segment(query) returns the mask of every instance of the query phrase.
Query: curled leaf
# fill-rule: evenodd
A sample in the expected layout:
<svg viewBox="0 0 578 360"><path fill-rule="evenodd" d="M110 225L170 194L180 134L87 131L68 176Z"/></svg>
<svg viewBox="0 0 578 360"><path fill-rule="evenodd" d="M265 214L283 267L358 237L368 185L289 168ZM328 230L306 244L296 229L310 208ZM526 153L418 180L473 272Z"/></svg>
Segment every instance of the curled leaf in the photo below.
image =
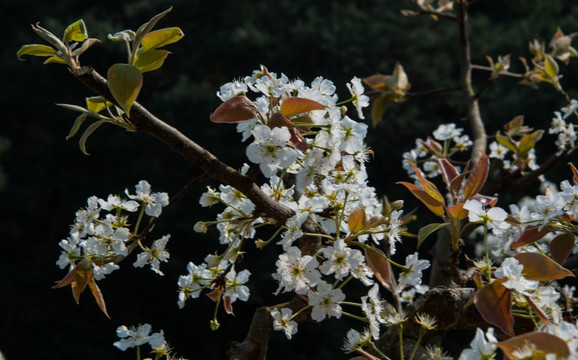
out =
<svg viewBox="0 0 578 360"><path fill-rule="evenodd" d="M22 57L24 55L47 57L56 56L56 50L50 46L39 44L30 44L28 45L24 45L18 50L17 55L18 60L25 61Z"/></svg>
<svg viewBox="0 0 578 360"><path fill-rule="evenodd" d="M64 32L63 38L62 38L64 42L68 43L73 41L78 42L84 41L88 37L87 33L87 29L85 24L83 20L81 19L72 24L68 26Z"/></svg>
<svg viewBox="0 0 578 360"><path fill-rule="evenodd" d="M355 233L360 231L367 227L367 217L364 209L360 208L362 209L357 209L351 212L349 217L348 224L351 233Z"/></svg>

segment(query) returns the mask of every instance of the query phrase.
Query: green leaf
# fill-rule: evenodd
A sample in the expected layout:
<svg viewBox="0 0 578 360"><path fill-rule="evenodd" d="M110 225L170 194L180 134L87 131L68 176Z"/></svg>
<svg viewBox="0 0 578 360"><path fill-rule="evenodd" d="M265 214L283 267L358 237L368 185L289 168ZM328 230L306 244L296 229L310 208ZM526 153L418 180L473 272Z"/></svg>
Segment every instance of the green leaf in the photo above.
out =
<svg viewBox="0 0 578 360"><path fill-rule="evenodd" d="M139 28L135 34L133 44L133 51L136 51L140 45L143 38L149 33L159 20L171 11L172 7L161 13L155 15L152 19L145 23Z"/></svg>
<svg viewBox="0 0 578 360"><path fill-rule="evenodd" d="M43 64L55 63L58 64L63 64L67 65L68 63L67 61L63 59L58 56L53 56L45 60Z"/></svg>
<svg viewBox="0 0 578 360"><path fill-rule="evenodd" d="M280 109L280 113L286 116L291 116L307 112L314 110L322 110L327 107L313 100L308 99L304 98L294 97L290 97L283 100Z"/></svg>
<svg viewBox="0 0 578 360"><path fill-rule="evenodd" d="M150 71L156 70L162 66L166 58L171 52L164 50L149 50L151 51L146 51L139 54L136 57L134 65L143 73Z"/></svg>
<svg viewBox="0 0 578 360"><path fill-rule="evenodd" d="M76 105L68 104L56 103L55 105L65 108L70 110L84 113L88 113L89 112L88 109L86 109L80 106Z"/></svg>
<svg viewBox="0 0 578 360"><path fill-rule="evenodd" d="M105 120L100 120L90 125L84 132L79 141L79 145L82 152L86 155L90 155L86 150L86 142L89 136L101 125L107 121Z"/></svg>
<svg viewBox="0 0 578 360"><path fill-rule="evenodd" d="M128 114L139 93L142 86L143 80L142 74L138 68L133 65L127 64L115 64L108 69L108 86L113 96L123 110Z"/></svg>
<svg viewBox="0 0 578 360"><path fill-rule="evenodd" d="M81 47L73 51L71 55L74 57L77 57L84 53L84 52L94 44L98 42L100 42L100 40L93 38L88 38L83 42Z"/></svg>
<svg viewBox="0 0 578 360"><path fill-rule="evenodd" d="M22 57L22 55L40 56L43 57L56 56L56 50L50 46L38 44L30 44L28 45L24 45L18 50L17 55L18 60L25 61Z"/></svg>
<svg viewBox="0 0 578 360"><path fill-rule="evenodd" d="M66 54L68 51L68 47L57 37L51 32L41 27L37 24L35 25L31 25L34 32L41 37L54 46L59 53Z"/></svg>
<svg viewBox="0 0 578 360"><path fill-rule="evenodd" d="M511 336L514 336L514 332L513 325L514 321L511 312L511 292L503 285L504 279L500 278L495 280L491 283L484 286L475 292L473 298L473 302L476 308L484 320L500 328L505 333Z"/></svg>
<svg viewBox="0 0 578 360"><path fill-rule="evenodd" d="M571 354L567 342L555 335L544 332L535 331L535 332L526 333L501 342L498 342L497 345L504 353L508 358L517 359L516 352L523 348L530 347L534 348L536 353L534 359L545 359L546 354L555 354L555 359L567 359Z"/></svg>
<svg viewBox="0 0 578 360"><path fill-rule="evenodd" d="M149 32L142 39L142 45L143 49L147 51L156 49L175 42L179 41L184 35L181 29L177 27L171 27Z"/></svg>
<svg viewBox="0 0 578 360"><path fill-rule="evenodd" d="M550 55L546 55L545 58L544 65L544 69L546 73L547 76L553 79L557 76L559 72L559 68L557 63L556 62Z"/></svg>
<svg viewBox="0 0 578 360"><path fill-rule="evenodd" d="M357 209L353 211L350 214L348 221L348 226L351 233L355 233L360 231L367 227L367 219L366 214L364 209Z"/></svg>
<svg viewBox="0 0 578 360"><path fill-rule="evenodd" d="M519 253L514 256L524 268L521 274L529 280L546 281L561 279L570 276L574 277L573 273L545 255L538 253Z"/></svg>
<svg viewBox="0 0 578 360"><path fill-rule="evenodd" d="M465 185L464 186L464 199L468 199L479 192L483 186L486 181L488 175L489 167L490 162L488 156L483 152L481 157L472 170L472 171L468 177Z"/></svg>
<svg viewBox="0 0 578 360"><path fill-rule="evenodd" d="M89 115L87 113L83 113L77 117L69 133L66 137L66 140L68 140L76 135L76 134L80 129L83 123Z"/></svg>
<svg viewBox="0 0 578 360"><path fill-rule="evenodd" d="M516 144L512 143L512 142L507 136L501 135L498 131L496 134L496 141L500 144L505 147L509 150L515 153L517 150Z"/></svg>
<svg viewBox="0 0 578 360"><path fill-rule="evenodd" d="M64 42L67 43L75 41L78 42L84 41L88 36L86 27L84 21L81 19L72 24L68 26L64 32L63 39Z"/></svg>
<svg viewBox="0 0 578 360"><path fill-rule="evenodd" d="M518 147L519 155L521 159L525 159L532 148L534 148L535 144L533 137L529 134L527 134L520 139Z"/></svg>
<svg viewBox="0 0 578 360"><path fill-rule="evenodd" d="M446 227L449 224L445 223L433 223L423 227L418 231L418 235L417 248L419 249L420 246L427 237L431 234L442 228Z"/></svg>
<svg viewBox="0 0 578 360"><path fill-rule="evenodd" d="M94 113L98 113L104 109L106 108L108 101L101 96L93 96L95 97L90 97L86 98L87 109L90 111Z"/></svg>

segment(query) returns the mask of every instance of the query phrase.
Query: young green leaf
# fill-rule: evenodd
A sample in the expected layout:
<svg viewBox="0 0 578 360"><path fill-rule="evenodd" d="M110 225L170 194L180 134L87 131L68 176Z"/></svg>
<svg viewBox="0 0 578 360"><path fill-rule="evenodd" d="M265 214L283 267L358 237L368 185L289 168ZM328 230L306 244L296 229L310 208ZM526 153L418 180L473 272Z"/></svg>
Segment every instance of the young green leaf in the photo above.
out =
<svg viewBox="0 0 578 360"><path fill-rule="evenodd" d="M419 248L425 239L431 234L448 225L447 223L433 223L422 227L418 232L418 236L417 247L419 250Z"/></svg>
<svg viewBox="0 0 578 360"><path fill-rule="evenodd" d="M86 155L90 155L86 150L86 142L89 136L101 125L107 121L105 120L102 120L95 122L88 127L87 128L84 132L79 141L79 145L82 152Z"/></svg>
<svg viewBox="0 0 578 360"><path fill-rule="evenodd" d="M514 336L514 331L513 327L514 321L511 312L511 295L510 290L503 285L505 279L499 278L481 288L474 293L473 302L476 308L484 320L500 328L506 335Z"/></svg>
<svg viewBox="0 0 578 360"><path fill-rule="evenodd" d="M18 50L17 55L18 60L25 61L22 57L22 55L26 55L46 57L55 56L56 54L56 50L50 46L39 44L30 44L28 45L24 45Z"/></svg>
<svg viewBox="0 0 578 360"><path fill-rule="evenodd" d="M181 29L177 27L173 27L169 28L160 29L155 31L151 31L142 38L142 48L146 51L153 50L175 42L179 41L184 35Z"/></svg>
<svg viewBox="0 0 578 360"><path fill-rule="evenodd" d="M527 134L521 138L519 142L518 149L519 155L521 159L525 159L530 151L530 150L534 148L535 144L533 137L529 134Z"/></svg>
<svg viewBox="0 0 578 360"><path fill-rule="evenodd" d="M128 114L139 93L142 86L143 80L142 74L138 68L133 65L127 64L114 64L109 68L107 77L109 89L121 108Z"/></svg>
<svg viewBox="0 0 578 360"><path fill-rule="evenodd" d="M150 32L157 22L172 10L172 6L170 8L154 16L152 19L140 26L134 36L133 47L133 51L136 51L140 47L142 39Z"/></svg>
<svg viewBox="0 0 578 360"><path fill-rule="evenodd" d="M74 41L77 42L81 42L88 38L87 30L84 21L81 19L70 25L65 30L62 38L65 43L69 43Z"/></svg>
<svg viewBox="0 0 578 360"><path fill-rule="evenodd" d="M166 58L171 52L164 50L149 50L151 51L146 51L139 54L136 57L134 65L143 73L150 71L156 70L162 66Z"/></svg>
<svg viewBox="0 0 578 360"><path fill-rule="evenodd" d="M77 117L69 133L66 137L66 140L68 140L76 135L76 134L80 129L82 125L88 116L88 114L87 113L83 113Z"/></svg>

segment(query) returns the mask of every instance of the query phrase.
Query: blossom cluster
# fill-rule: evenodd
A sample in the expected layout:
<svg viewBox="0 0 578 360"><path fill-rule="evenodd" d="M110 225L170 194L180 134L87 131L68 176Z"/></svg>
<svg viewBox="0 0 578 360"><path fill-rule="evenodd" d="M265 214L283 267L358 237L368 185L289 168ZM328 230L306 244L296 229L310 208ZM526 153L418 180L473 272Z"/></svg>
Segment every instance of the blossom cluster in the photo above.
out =
<svg viewBox="0 0 578 360"><path fill-rule="evenodd" d="M558 148L558 156L564 152L572 149L576 146L576 142L578 138L575 131L575 124L571 123L568 123L569 119L572 115L578 117L578 100L573 99L569 105L562 108L560 112L558 111L554 112L554 117L552 120L549 130L549 134L557 134L556 144Z"/></svg>
<svg viewBox="0 0 578 360"><path fill-rule="evenodd" d="M111 194L105 200L94 196L88 198L86 207L76 212L74 222L71 226L68 237L60 241L61 254L56 264L62 269L69 267L73 268L82 261L83 270L90 269L96 280L101 280L108 274L119 268L118 260L126 257L136 246L140 245L142 252L138 254L134 267L141 267L149 263L153 271L161 275L160 262L168 261L169 253L164 249L171 235L165 235L161 239L154 241L152 247L148 248L143 245L138 237L138 225L142 221L143 215L154 217L160 216L163 207L168 205L168 195L164 193L153 193L148 182L142 179L135 187L135 193L131 194L127 189L125 193L126 197ZM137 213L140 207L137 223L131 232L129 213Z"/></svg>
<svg viewBox="0 0 578 360"><path fill-rule="evenodd" d="M467 134L462 135L464 129L456 127L453 123L441 124L433 133L433 138L429 137L425 140L420 138L416 139L415 148L403 154L403 167L412 178L416 178L415 170L411 167L410 162L421 165L424 175L429 178L434 178L441 174L441 170L438 159L448 158L457 153L469 151L473 143Z"/></svg>
<svg viewBox="0 0 578 360"><path fill-rule="evenodd" d="M378 287L374 280L374 270L366 258L366 253L373 251L373 246L384 246L388 251L377 256L386 264L389 256L394 254L404 229L401 209L381 204L367 180L366 163L373 153L364 142L368 126L350 118L343 104L353 103L359 118L363 118L363 108L369 104L360 79L354 78L347 86L352 98L339 104L334 83L319 76L310 84L273 73L263 67L249 76L223 85L217 95L229 106L242 105L253 117L231 120L219 108L215 113L216 122L236 122L243 141L250 141L245 154L252 165L244 165L240 172L247 174L257 167L264 180L260 188L270 198L290 209L295 214L282 223L263 215L246 195L228 185L220 185L218 189L209 186L199 201L202 206L222 205L224 209L215 220L198 222L194 229L204 234L212 224L219 231L219 242L227 248L218 254L208 256L199 266L189 262L187 274L179 278L179 306L183 307L187 298L197 298L203 289L223 295L229 304L237 299L247 300L250 291L244 284L250 274L246 269L236 274L235 263L249 240L260 248L274 242L280 246L281 252L276 262L276 272L272 275L279 284L275 294L293 292L305 297L313 320L321 321L327 318L340 318L344 313L342 307L346 297L345 285L353 278L371 289L358 302L366 319L371 325L370 333L376 339L379 335L379 328L384 322ZM407 265L400 265L399 284L392 292L397 296L413 291L424 292L421 282L422 271L430 266L428 261L418 259L417 253L407 257ZM292 319L298 314L287 308L271 311L275 329L283 331L289 338L297 332L297 323ZM315 253L304 253L296 241L311 235L323 238L321 248ZM277 229L269 240L257 239L257 228L270 224ZM315 228L315 234L306 233L311 227Z"/></svg>

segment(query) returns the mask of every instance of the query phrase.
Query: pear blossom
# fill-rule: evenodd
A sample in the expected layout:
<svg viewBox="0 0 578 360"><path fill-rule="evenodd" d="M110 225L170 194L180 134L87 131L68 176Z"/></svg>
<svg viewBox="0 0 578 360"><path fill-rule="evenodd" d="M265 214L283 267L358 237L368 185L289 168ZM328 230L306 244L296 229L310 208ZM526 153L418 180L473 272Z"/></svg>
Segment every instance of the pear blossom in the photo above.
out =
<svg viewBox="0 0 578 360"><path fill-rule="evenodd" d="M351 81L351 83L347 83L346 85L353 98L353 103L355 106L358 113L358 117L361 119L365 118L363 114L362 108L369 106L369 96L363 95L364 89L360 79L355 76Z"/></svg>
<svg viewBox="0 0 578 360"><path fill-rule="evenodd" d="M439 141L442 141L449 140L455 137L460 136L463 130L464 129L458 128L455 127L457 126L453 123L448 123L450 124L443 124L438 127L433 133L434 138Z"/></svg>
<svg viewBox="0 0 578 360"><path fill-rule="evenodd" d="M317 285L321 278L321 275L317 269L319 264L315 258L308 255L302 256L300 248L294 247L290 247L286 253L280 255L276 263L277 271L273 276L279 283L279 287L275 294L278 294L282 288L284 292L293 290L299 294L306 294L309 288Z"/></svg>
<svg viewBox="0 0 578 360"><path fill-rule="evenodd" d="M164 339L164 333L162 330L157 333L150 334L151 329L151 325L147 324L143 324L136 327L127 328L124 324L116 329L117 336L121 339L113 343L114 346L123 351L129 348L149 344L154 349L159 349L164 347L166 343Z"/></svg>
<svg viewBox="0 0 578 360"><path fill-rule="evenodd" d="M468 217L470 222L481 222L488 226L489 229L506 229L511 225L504 221L508 216L507 212L503 209L498 207L494 207L486 211L484 209L482 205L479 201L470 199L463 204L463 209L468 210Z"/></svg>
<svg viewBox="0 0 578 360"><path fill-rule="evenodd" d="M294 163L297 157L297 151L287 145L287 141L291 138L289 131L286 127L277 127L272 129L265 125L256 125L252 132L255 141L247 147L246 154L251 162L258 164L264 176L270 178L280 168L284 168L288 167Z"/></svg>
<svg viewBox="0 0 578 360"><path fill-rule="evenodd" d="M169 202L168 194L163 192L153 193L152 192L150 184L145 180L141 180L135 187L136 195L130 195L128 189L125 190L125 192L131 199L143 202L145 209L145 213L149 216L156 217L160 216L163 207L167 206Z"/></svg>
<svg viewBox="0 0 578 360"><path fill-rule="evenodd" d="M297 323L291 319L293 314L291 309L285 308L281 308L280 312L277 308L271 310L270 313L273 319L273 326L274 330L283 330L288 339L292 339L292 335L296 334L298 330L297 327Z"/></svg>
<svg viewBox="0 0 578 360"><path fill-rule="evenodd" d="M310 290L308 292L308 296L309 300L308 303L312 308L311 318L316 321L321 321L327 317L331 317L340 318L342 314L342 309L339 304L346 298L341 289L333 289L331 285L323 281L320 281L316 288L316 291Z"/></svg>
<svg viewBox="0 0 578 360"><path fill-rule="evenodd" d="M499 278L504 278L507 280L502 283L506 288L514 290L526 295L530 295L530 291L538 289L539 283L538 281L526 279L522 274L522 272L524 267L516 258L510 257L504 260L499 268L495 272L495 276Z"/></svg>
<svg viewBox="0 0 578 360"><path fill-rule="evenodd" d="M420 285L422 281L422 271L430 267L430 262L427 260L418 260L418 253L407 255L405 266L406 270L400 273L398 283L399 281L398 291L402 290L404 286L413 286Z"/></svg>
<svg viewBox="0 0 578 360"><path fill-rule="evenodd" d="M485 335L481 328L477 328L475 337L470 344L471 348L463 350L458 360L479 360L492 359L497 349L497 340L494 335L494 328L489 328Z"/></svg>

